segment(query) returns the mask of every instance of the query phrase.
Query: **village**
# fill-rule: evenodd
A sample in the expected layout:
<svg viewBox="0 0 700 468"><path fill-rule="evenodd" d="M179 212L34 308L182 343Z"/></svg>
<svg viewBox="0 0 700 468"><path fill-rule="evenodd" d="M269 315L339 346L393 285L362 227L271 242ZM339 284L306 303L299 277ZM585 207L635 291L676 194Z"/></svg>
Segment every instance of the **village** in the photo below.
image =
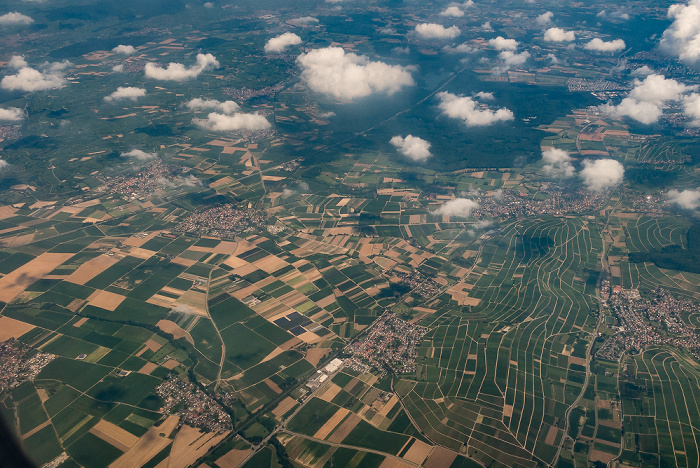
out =
<svg viewBox="0 0 700 468"><path fill-rule="evenodd" d="M39 352L20 342L11 339L4 342L0 343L0 392L18 387L22 383L26 381L33 381L43 368L51 362L56 356L52 354Z"/></svg>
<svg viewBox="0 0 700 468"><path fill-rule="evenodd" d="M175 231L191 234L206 235L224 238L232 238L237 234L241 232L250 232L265 228L267 220L266 215L263 211L249 209L247 210L237 210L233 205L227 204L192 214L174 228Z"/></svg>
<svg viewBox="0 0 700 468"><path fill-rule="evenodd" d="M156 393L166 402L159 412L166 414L178 414L182 422L194 427L202 429L210 432L231 430L232 426L231 416L213 399L191 382L185 381L177 377L171 377L156 388Z"/></svg>

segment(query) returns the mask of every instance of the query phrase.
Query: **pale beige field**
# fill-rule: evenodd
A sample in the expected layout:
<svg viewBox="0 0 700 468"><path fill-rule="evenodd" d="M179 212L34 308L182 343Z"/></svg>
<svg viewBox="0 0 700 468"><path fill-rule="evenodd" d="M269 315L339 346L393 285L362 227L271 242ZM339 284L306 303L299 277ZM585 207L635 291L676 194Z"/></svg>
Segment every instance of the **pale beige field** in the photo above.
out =
<svg viewBox="0 0 700 468"><path fill-rule="evenodd" d="M0 342L3 342L11 338L18 338L35 328L35 326L27 323L22 322L6 316L0 316Z"/></svg>
<svg viewBox="0 0 700 468"><path fill-rule="evenodd" d="M233 449L220 458L216 460L216 465L221 468L237 468L248 456L252 451L251 449L247 450L239 450Z"/></svg>
<svg viewBox="0 0 700 468"><path fill-rule="evenodd" d="M0 301L8 303L15 297L29 286L74 256L76 254L70 253L44 253L8 274L0 279Z"/></svg>
<svg viewBox="0 0 700 468"><path fill-rule="evenodd" d="M67 278L67 281L77 284L83 285L105 270L119 261L115 256L101 255L84 263Z"/></svg>
<svg viewBox="0 0 700 468"><path fill-rule="evenodd" d="M354 414L350 414L350 415L338 428L328 439L329 442L336 443L341 443L347 436L359 423L362 419Z"/></svg>
<svg viewBox="0 0 700 468"><path fill-rule="evenodd" d="M318 430L313 437L321 440L325 440L328 436L341 422L348 415L349 411L345 408L339 408L337 412L320 428Z"/></svg>
<svg viewBox="0 0 700 468"><path fill-rule="evenodd" d="M114 311L126 298L125 296L118 294L102 290L96 290L89 296L87 300L90 305L101 308L107 310Z"/></svg>
<svg viewBox="0 0 700 468"><path fill-rule="evenodd" d="M175 415L171 415L167 419L160 427L152 427L126 452L111 464L109 468L130 468L142 466L146 463L172 442L167 436L175 429L179 421L179 417Z"/></svg>
<svg viewBox="0 0 700 468"><path fill-rule="evenodd" d="M89 432L122 451L123 452L127 451L139 441L138 437L119 427L111 423L101 419L97 424L90 429Z"/></svg>
<svg viewBox="0 0 700 468"><path fill-rule="evenodd" d="M297 401L290 397L286 397L283 401L278 404L276 408L271 411L278 418L282 416L288 412L292 408L296 405Z"/></svg>
<svg viewBox="0 0 700 468"><path fill-rule="evenodd" d="M230 432L226 431L221 433L204 433L198 429L183 425L177 434L173 443L172 449L168 458L157 465L157 468L186 468L193 464L201 457L208 452L210 448L219 443Z"/></svg>

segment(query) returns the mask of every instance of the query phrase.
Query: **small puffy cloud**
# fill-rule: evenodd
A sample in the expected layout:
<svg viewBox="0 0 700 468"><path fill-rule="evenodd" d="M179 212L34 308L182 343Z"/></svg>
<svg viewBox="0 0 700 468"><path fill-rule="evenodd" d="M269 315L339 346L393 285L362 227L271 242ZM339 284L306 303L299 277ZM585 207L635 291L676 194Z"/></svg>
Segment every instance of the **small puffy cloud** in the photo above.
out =
<svg viewBox="0 0 700 468"><path fill-rule="evenodd" d="M560 63L559 59L556 56L556 55L550 53L546 56L550 59L552 65L556 65Z"/></svg>
<svg viewBox="0 0 700 468"><path fill-rule="evenodd" d="M474 210L479 208L479 204L474 200L462 198L456 198L456 199L447 201L439 208L432 212L432 214L453 217L462 217L464 218L469 217Z"/></svg>
<svg viewBox="0 0 700 468"><path fill-rule="evenodd" d="M222 102L212 99L208 99L194 98L186 103L186 106L191 110L197 111L200 110L217 110L225 114L231 114L239 110L239 105L233 101L228 101Z"/></svg>
<svg viewBox="0 0 700 468"><path fill-rule="evenodd" d="M55 89L62 87L66 82L61 71L51 66L48 70L43 72L33 68L25 66L19 69L17 73L13 75L8 75L4 77L0 83L0 87L9 90L19 90L29 92L44 90Z"/></svg>
<svg viewBox="0 0 700 468"><path fill-rule="evenodd" d="M673 19L673 23L664 32L660 44L661 48L670 54L678 58L683 62L690 65L700 65L700 0L691 0L686 4L676 4L669 7L668 12L668 17Z"/></svg>
<svg viewBox="0 0 700 468"><path fill-rule="evenodd" d="M507 39L501 36L497 37L489 40L488 42L490 46L497 50L501 50L501 51L505 50L514 51L518 48L519 42L513 39Z"/></svg>
<svg viewBox="0 0 700 468"><path fill-rule="evenodd" d="M554 15L551 11L547 11L536 18L536 23L540 25L546 25L550 23Z"/></svg>
<svg viewBox="0 0 700 468"><path fill-rule="evenodd" d="M662 107L665 103L682 99L684 93L695 90L698 86L688 86L658 74L651 74L642 81L635 80L635 86L626 98L625 98L616 106L607 105L602 107L603 112L616 118L629 117L644 124L649 124L657 122L663 113Z"/></svg>
<svg viewBox="0 0 700 468"><path fill-rule="evenodd" d="M471 46L465 43L453 47L449 46L444 46L443 50L448 53L470 54L473 53L478 52L478 49Z"/></svg>
<svg viewBox="0 0 700 468"><path fill-rule="evenodd" d="M9 68L18 69L28 67L28 63L26 61L23 56L12 56L10 60L8 61L7 65Z"/></svg>
<svg viewBox="0 0 700 468"><path fill-rule="evenodd" d="M0 108L0 121L5 121L16 122L20 121L24 119L24 114L23 110L19 108L12 107L10 108Z"/></svg>
<svg viewBox="0 0 700 468"><path fill-rule="evenodd" d="M572 31L566 31L563 29L555 27L547 29L544 35L544 40L550 42L570 42L575 40L575 33Z"/></svg>
<svg viewBox="0 0 700 468"><path fill-rule="evenodd" d="M146 77L159 80L178 81L183 81L195 78L206 70L218 67L219 63L213 55L209 53L207 54L198 54L196 58L196 64L188 68L183 64L171 62L165 69L153 63L147 63L145 66L145 73Z"/></svg>
<svg viewBox="0 0 700 468"><path fill-rule="evenodd" d="M7 161L0 159L0 173L2 173L5 169L9 167L10 165Z"/></svg>
<svg viewBox="0 0 700 468"><path fill-rule="evenodd" d="M125 68L124 65L125 64L119 64L112 67L112 71L118 73L123 73Z"/></svg>
<svg viewBox="0 0 700 468"><path fill-rule="evenodd" d="M675 190L670 190L666 195L668 203L677 205L681 208L691 210L696 210L700 208L700 190L685 190L681 191Z"/></svg>
<svg viewBox="0 0 700 468"><path fill-rule="evenodd" d="M600 159L595 161L587 160L583 161L583 168L579 174L584 184L589 190L598 192L618 185L623 180L624 174L624 167L619 161L611 159Z"/></svg>
<svg viewBox="0 0 700 468"><path fill-rule="evenodd" d="M390 142L398 151L411 160L418 162L424 162L431 157L430 148L431 144L427 141L421 138L410 135L406 136L405 138L398 135L392 138Z"/></svg>
<svg viewBox="0 0 700 468"><path fill-rule="evenodd" d="M480 26L481 30L486 32L490 32L494 31L493 27L491 26L490 21L488 21L486 22Z"/></svg>
<svg viewBox="0 0 700 468"><path fill-rule="evenodd" d="M206 8L213 8L214 6L215 5L211 2L207 2L202 5Z"/></svg>
<svg viewBox="0 0 700 468"><path fill-rule="evenodd" d="M552 148L542 152L543 172L547 175L554 177L568 178L574 176L575 169L571 163L572 159L568 152L560 149Z"/></svg>
<svg viewBox="0 0 700 468"><path fill-rule="evenodd" d="M618 10L609 12L606 10L602 10L595 16L601 19L611 21L626 21L630 19L630 15L624 11Z"/></svg>
<svg viewBox="0 0 700 468"><path fill-rule="evenodd" d="M649 67L645 65L632 71L631 74L633 76L638 76L645 77L654 73L654 70Z"/></svg>
<svg viewBox="0 0 700 468"><path fill-rule="evenodd" d="M120 155L124 157L132 158L138 161L149 161L157 158L158 157L156 153L148 153L138 149L134 149Z"/></svg>
<svg viewBox="0 0 700 468"><path fill-rule="evenodd" d="M461 10L459 6L457 6L453 5L446 8L440 13L441 16L452 17L463 17L465 13Z"/></svg>
<svg viewBox="0 0 700 468"><path fill-rule="evenodd" d="M315 24L319 23L319 22L318 18L310 16L307 16L303 17L299 17L288 21L290 24L298 26Z"/></svg>
<svg viewBox="0 0 700 468"><path fill-rule="evenodd" d="M322 118L326 119L329 118L336 116L336 113L332 111L327 111L329 112L324 112L319 114L319 117Z"/></svg>
<svg viewBox="0 0 700 468"><path fill-rule="evenodd" d="M452 26L447 28L439 24L431 23L423 23L415 26L415 31L421 38L428 39L453 39L460 35L461 33L460 29L456 26Z"/></svg>
<svg viewBox="0 0 700 468"><path fill-rule="evenodd" d="M30 17L22 14L18 12L10 12L0 16L0 25L4 26L19 25L27 25L32 23L35 21Z"/></svg>
<svg viewBox="0 0 700 468"><path fill-rule="evenodd" d="M499 122L514 120L514 115L512 111L506 108L502 108L495 111L481 105L470 97L467 97L446 92L441 92L436 95L441 100L439 107L443 113L449 117L462 120L466 126L470 127L477 126L487 126Z"/></svg>
<svg viewBox="0 0 700 468"><path fill-rule="evenodd" d="M117 90L112 93L104 98L105 101L110 102L121 100L128 99L135 101L140 97L146 96L146 90L142 88L130 87L118 87Z"/></svg>
<svg viewBox="0 0 700 468"><path fill-rule="evenodd" d="M692 93L692 94L686 97L683 102L684 110L685 115L691 119L690 125L696 127L700 126L700 94L696 93Z"/></svg>
<svg viewBox="0 0 700 468"><path fill-rule="evenodd" d="M287 48L291 46L298 45L302 43L302 39L297 35L293 33L287 32L276 37L272 38L265 44L264 49L265 53L279 53L283 51Z"/></svg>
<svg viewBox="0 0 700 468"><path fill-rule="evenodd" d="M342 48L334 47L328 47L311 51L298 57L297 62L302 70L301 76L310 88L314 91L345 100L368 96L375 92L385 92L391 95L406 86L414 85L414 81L410 73L406 68L377 61L370 61L367 57L345 52Z"/></svg>
<svg viewBox="0 0 700 468"><path fill-rule="evenodd" d="M213 112L209 114L206 119L193 119L193 123L201 127L209 130L222 132L233 131L259 131L269 129L271 126L270 122L262 115L257 113L235 113L231 115Z"/></svg>
<svg viewBox="0 0 700 468"><path fill-rule="evenodd" d="M617 39L610 41L606 42L599 38L595 38L585 44L584 49L588 50L604 52L612 52L624 50L626 46L625 42L621 39Z"/></svg>
<svg viewBox="0 0 700 468"><path fill-rule="evenodd" d="M475 94L476 98L483 101L490 101L495 99L494 94L490 92L479 92Z"/></svg>
<svg viewBox="0 0 700 468"><path fill-rule="evenodd" d="M130 45L118 45L112 49L112 53L113 52L117 54L128 55L132 55L136 53L136 48Z"/></svg>
<svg viewBox="0 0 700 468"><path fill-rule="evenodd" d="M509 50L505 50L499 53L499 59L503 60L506 68L510 68L512 66L518 66L524 64L531 56L529 52L525 51L518 53Z"/></svg>

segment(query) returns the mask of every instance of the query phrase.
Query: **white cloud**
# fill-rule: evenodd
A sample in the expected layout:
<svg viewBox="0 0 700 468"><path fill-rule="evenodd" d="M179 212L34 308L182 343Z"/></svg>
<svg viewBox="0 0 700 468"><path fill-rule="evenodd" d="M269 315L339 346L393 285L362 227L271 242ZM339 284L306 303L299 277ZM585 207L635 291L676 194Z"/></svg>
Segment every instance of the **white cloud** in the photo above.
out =
<svg viewBox="0 0 700 468"><path fill-rule="evenodd" d="M486 100L490 101L495 99L494 94L490 92L479 92L475 94L476 98L483 101Z"/></svg>
<svg viewBox="0 0 700 468"><path fill-rule="evenodd" d="M456 53L469 54L474 53L479 50L465 43L453 47L449 46L444 46L443 50L448 53Z"/></svg>
<svg viewBox="0 0 700 468"><path fill-rule="evenodd" d="M547 11L536 18L536 23L540 25L546 25L550 23L554 15L551 11Z"/></svg>
<svg viewBox="0 0 700 468"><path fill-rule="evenodd" d="M667 201L672 204L674 204L684 209L695 210L700 208L700 190L685 190L681 191L675 190L670 190L667 194Z"/></svg>
<svg viewBox="0 0 700 468"><path fill-rule="evenodd" d="M28 67L28 63L26 61L23 56L12 56L10 60L8 61L7 66L10 68L16 69L20 69L26 67Z"/></svg>
<svg viewBox="0 0 700 468"><path fill-rule="evenodd" d="M193 123L208 130L224 132L231 131L258 131L265 130L271 127L270 123L263 115L256 113L236 113L229 115L214 112L209 114L206 119L193 119Z"/></svg>
<svg viewBox="0 0 700 468"><path fill-rule="evenodd" d="M595 16L604 20L613 21L626 21L630 19L630 15L624 11L618 10L610 12L606 11L607 10L602 10Z"/></svg>
<svg viewBox="0 0 700 468"><path fill-rule="evenodd" d="M650 75L654 73L654 70L649 67L645 65L632 71L631 74L633 76L642 76L644 77Z"/></svg>
<svg viewBox="0 0 700 468"><path fill-rule="evenodd" d="M309 16L307 16L303 17L295 18L289 21L290 24L298 26L314 24L320 23L319 22L318 18L313 17Z"/></svg>
<svg viewBox="0 0 700 468"><path fill-rule="evenodd" d="M233 101L228 101L222 102L212 99L208 99L194 98L186 103L186 106L191 110L211 110L209 109L217 110L225 114L231 114L239 110L239 105Z"/></svg>
<svg viewBox="0 0 700 468"><path fill-rule="evenodd" d="M10 12L0 16L0 25L6 26L13 25L27 25L32 23L35 21L30 17L17 12Z"/></svg>
<svg viewBox="0 0 700 468"><path fill-rule="evenodd" d="M595 161L587 160L583 160L584 167L579 174L584 183L589 190L598 192L618 185L622 180L624 176L624 167L619 161L611 159L600 159Z"/></svg>
<svg viewBox="0 0 700 468"><path fill-rule="evenodd" d="M441 92L436 95L441 100L439 107L446 116L453 118L461 119L467 127L478 126L484 126L503 121L509 121L514 119L514 115L512 111L506 108L502 108L495 111L485 107L480 106L478 102L469 97L454 94L447 92Z"/></svg>
<svg viewBox="0 0 700 468"><path fill-rule="evenodd" d="M427 39L453 39L460 35L461 33L460 29L456 26L452 26L447 28L439 24L431 23L423 23L415 26L415 32L421 37Z"/></svg>
<svg viewBox="0 0 700 468"><path fill-rule="evenodd" d="M3 170L11 165L7 162L7 161L0 159L0 172L5 171Z"/></svg>
<svg viewBox="0 0 700 468"><path fill-rule="evenodd" d="M124 64L120 64L112 67L112 71L117 73L121 73L124 72Z"/></svg>
<svg viewBox="0 0 700 468"><path fill-rule="evenodd" d="M398 135L390 139L390 143L398 149L398 151L411 160L419 162L424 162L431 157L430 148L431 144L427 141L421 138L410 135L407 135L405 138Z"/></svg>
<svg viewBox="0 0 700 468"><path fill-rule="evenodd" d="M173 62L169 63L167 67L163 68L155 64L150 62L145 65L145 73L146 77L160 80L179 81L183 81L195 78L208 69L219 67L219 63L213 55L209 54L198 54L196 58L196 64L190 67L186 67L182 64Z"/></svg>
<svg viewBox="0 0 700 468"><path fill-rule="evenodd" d="M477 202L470 199L460 198L455 198L457 199L447 201L439 208L432 212L432 214L453 217L469 217L473 210L479 208L479 204Z"/></svg>
<svg viewBox="0 0 700 468"><path fill-rule="evenodd" d="M137 52L135 48L136 47L134 47L130 45L118 45L112 49L113 52L118 54L127 55L132 55L136 53Z"/></svg>
<svg viewBox="0 0 700 468"><path fill-rule="evenodd" d="M673 22L669 28L664 31L660 44L662 48L672 55L678 57L681 61L691 65L696 65L700 64L700 0L690 0L686 5L680 4L676 4L669 7L668 12L668 17L673 19Z"/></svg>
<svg viewBox="0 0 700 468"><path fill-rule="evenodd" d="M457 6L453 6L446 7L440 14L441 16L452 17L463 17L465 13Z"/></svg>
<svg viewBox="0 0 700 468"><path fill-rule="evenodd" d="M302 69L301 76L312 90L340 99L349 100L356 98L368 96L375 92L387 92L390 96L404 87L413 85L414 81L410 73L406 68L377 61L370 61L367 57L345 52L342 48L334 47L329 47L309 52L298 57L297 62Z"/></svg>
<svg viewBox="0 0 700 468"><path fill-rule="evenodd" d="M575 33L572 31L566 31L563 29L554 27L547 30L544 35L544 40L550 42L569 42L575 40Z"/></svg>
<svg viewBox="0 0 700 468"><path fill-rule="evenodd" d="M134 149L121 155L122 157L126 157L133 158L139 161L147 161L155 159L158 157L156 153L148 153L138 149Z"/></svg>
<svg viewBox="0 0 700 468"><path fill-rule="evenodd" d="M697 89L697 86L688 86L658 74L651 74L642 81L635 79L635 86L626 98L621 101L617 106L606 105L601 108L607 114L617 118L629 117L644 124L656 123L663 114L662 106L668 102L681 100L684 93Z"/></svg>
<svg viewBox="0 0 700 468"><path fill-rule="evenodd" d="M140 97L146 96L146 90L142 88L130 87L118 87L117 90L112 93L104 98L105 101L110 102L126 99L131 99L129 100L136 101Z"/></svg>
<svg viewBox="0 0 700 468"><path fill-rule="evenodd" d="M689 125L697 127L700 126L700 94L696 93L693 93L684 99L683 105L686 116L692 119Z"/></svg>
<svg viewBox="0 0 700 468"><path fill-rule="evenodd" d="M66 82L61 72L52 66L47 71L43 72L30 67L21 67L15 75L8 75L4 77L0 83L0 87L9 90L20 90L29 92L59 88L63 86Z"/></svg>
<svg viewBox="0 0 700 468"><path fill-rule="evenodd" d="M19 108L12 107L10 108L0 108L0 121L9 121L16 122L20 121L24 119L24 114L23 110Z"/></svg>
<svg viewBox="0 0 700 468"><path fill-rule="evenodd" d="M498 37L488 40L490 46L497 50L501 50L501 51L505 50L514 51L518 48L519 42L513 39L507 39L499 35Z"/></svg>
<svg viewBox="0 0 700 468"><path fill-rule="evenodd" d="M604 52L613 52L623 50L626 46L625 42L621 39L617 39L610 41L606 42L599 38L594 38L584 46L584 49L589 50Z"/></svg>
<svg viewBox="0 0 700 468"><path fill-rule="evenodd" d="M571 163L572 159L568 152L560 149L552 148L542 152L542 162L544 162L543 171L546 174L553 177L557 177L568 178L574 176L575 169Z"/></svg>
<svg viewBox="0 0 700 468"><path fill-rule="evenodd" d="M327 111L329 112L324 112L319 114L319 117L322 118L326 119L329 118L336 116L336 113L332 111Z"/></svg>
<svg viewBox="0 0 700 468"><path fill-rule="evenodd" d="M462 5L463 8L470 8L474 6L475 5L473 1L474 0L468 0L462 3Z"/></svg>
<svg viewBox="0 0 700 468"><path fill-rule="evenodd" d="M215 5L211 2L207 2L202 5L206 8L213 8L214 6Z"/></svg>
<svg viewBox="0 0 700 468"><path fill-rule="evenodd" d="M550 59L552 65L556 65L560 62L558 58L553 54L551 53L546 56Z"/></svg>
<svg viewBox="0 0 700 468"><path fill-rule="evenodd" d="M482 24L480 28L484 31L486 32L490 32L494 31L493 27L491 26L490 21L488 21L483 24Z"/></svg>
<svg viewBox="0 0 700 468"><path fill-rule="evenodd" d="M265 53L279 53L291 46L298 45L302 43L302 39L297 35L293 33L287 32L276 37L272 38L265 44L264 49Z"/></svg>
<svg viewBox="0 0 700 468"><path fill-rule="evenodd" d="M531 56L529 52L525 51L518 53L509 50L505 50L499 53L499 58L504 61L505 67L509 68L512 66L518 66L524 64Z"/></svg>

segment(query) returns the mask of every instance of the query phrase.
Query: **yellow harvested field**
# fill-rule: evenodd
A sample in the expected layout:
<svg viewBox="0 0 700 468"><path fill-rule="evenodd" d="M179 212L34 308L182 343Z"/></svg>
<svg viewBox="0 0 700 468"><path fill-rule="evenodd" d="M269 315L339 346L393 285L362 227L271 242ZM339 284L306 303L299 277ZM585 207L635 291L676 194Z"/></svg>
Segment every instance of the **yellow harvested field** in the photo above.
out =
<svg viewBox="0 0 700 468"><path fill-rule="evenodd" d="M111 464L108 466L111 468L131 468L144 465L172 442L168 437L176 427L179 421L179 417L175 415L170 415L162 425L158 427L152 427L126 452Z"/></svg>
<svg viewBox="0 0 700 468"><path fill-rule="evenodd" d="M8 303L15 297L29 286L74 256L76 254L70 253L44 253L8 274L0 279L0 301Z"/></svg>
<svg viewBox="0 0 700 468"><path fill-rule="evenodd" d="M216 465L221 468L236 468L252 453L252 449L244 450L239 450L233 449L220 458L216 460Z"/></svg>
<svg viewBox="0 0 700 468"><path fill-rule="evenodd" d="M272 410L273 415L278 418L281 417L297 404L296 400L290 397L286 397L283 401L278 404L276 408Z"/></svg>
<svg viewBox="0 0 700 468"><path fill-rule="evenodd" d="M386 417L391 410L398 402L398 398L394 394L390 399L378 413L382 415Z"/></svg>
<svg viewBox="0 0 700 468"><path fill-rule="evenodd" d="M558 430L556 426L550 426L546 437L545 442L548 445L554 445L556 438L556 437Z"/></svg>
<svg viewBox="0 0 700 468"><path fill-rule="evenodd" d="M173 359L169 359L169 360L163 363L162 366L170 370L174 369L180 364L179 361Z"/></svg>
<svg viewBox="0 0 700 468"><path fill-rule="evenodd" d="M147 375L151 375L149 374L158 367L155 363L149 362L147 362L142 368L138 370L138 374L139 373Z"/></svg>
<svg viewBox="0 0 700 468"><path fill-rule="evenodd" d="M175 323L171 321L167 320L161 320L155 325L159 328L165 332L173 335L177 339L185 337L189 343L194 344L194 341L190 335L190 334L185 331L181 328Z"/></svg>
<svg viewBox="0 0 700 468"><path fill-rule="evenodd" d="M125 296L118 294L102 290L96 290L89 296L87 300L89 305L112 311L114 311L126 298Z"/></svg>
<svg viewBox="0 0 700 468"><path fill-rule="evenodd" d="M336 443L341 443L348 435L359 423L362 419L353 413L352 413L328 439L329 442Z"/></svg>
<svg viewBox="0 0 700 468"><path fill-rule="evenodd" d="M229 431L218 433L204 433L198 429L183 425L176 435L169 457L156 467L171 468L186 468L193 464L213 447L229 434Z"/></svg>
<svg viewBox="0 0 700 468"><path fill-rule="evenodd" d="M266 362L283 353L284 351L281 347L277 347L262 360L261 363Z"/></svg>
<svg viewBox="0 0 700 468"><path fill-rule="evenodd" d="M416 440L403 457L404 458L409 461L416 464L422 464L424 460L428 457L433 447L426 443L419 440Z"/></svg>
<svg viewBox="0 0 700 468"><path fill-rule="evenodd" d="M161 231L155 231L150 233L146 236L138 236L140 237L133 236L127 239L123 243L126 245L134 247L140 247L147 242L158 235Z"/></svg>
<svg viewBox="0 0 700 468"><path fill-rule="evenodd" d="M119 427L114 424L101 419L97 424L90 429L89 432L122 451L123 452L127 451L139 441L138 437Z"/></svg>
<svg viewBox="0 0 700 468"><path fill-rule="evenodd" d="M3 342L11 338L18 338L35 328L35 326L6 316L0 316L0 342Z"/></svg>
<svg viewBox="0 0 700 468"><path fill-rule="evenodd" d="M101 255L84 263L67 278L67 281L77 284L83 285L102 272L119 261L115 256Z"/></svg>
<svg viewBox="0 0 700 468"><path fill-rule="evenodd" d="M254 264L260 269L268 273L272 273L288 265L288 263L280 258L275 256L269 256L262 259L255 261Z"/></svg>
<svg viewBox="0 0 700 468"><path fill-rule="evenodd" d="M327 402L330 402L342 389L337 385L331 382L331 383L325 390L321 395L318 395L319 398Z"/></svg>
<svg viewBox="0 0 700 468"><path fill-rule="evenodd" d="M345 408L339 408L337 412L314 434L314 438L322 440L325 440L330 434L344 419L350 412Z"/></svg>
<svg viewBox="0 0 700 468"><path fill-rule="evenodd" d="M212 249L212 253L217 254L232 254L236 251L238 246L236 242L223 241Z"/></svg>
<svg viewBox="0 0 700 468"><path fill-rule="evenodd" d="M308 350L306 356L305 355L306 360L314 366L316 366L320 361L331 349L329 348L313 348Z"/></svg>

